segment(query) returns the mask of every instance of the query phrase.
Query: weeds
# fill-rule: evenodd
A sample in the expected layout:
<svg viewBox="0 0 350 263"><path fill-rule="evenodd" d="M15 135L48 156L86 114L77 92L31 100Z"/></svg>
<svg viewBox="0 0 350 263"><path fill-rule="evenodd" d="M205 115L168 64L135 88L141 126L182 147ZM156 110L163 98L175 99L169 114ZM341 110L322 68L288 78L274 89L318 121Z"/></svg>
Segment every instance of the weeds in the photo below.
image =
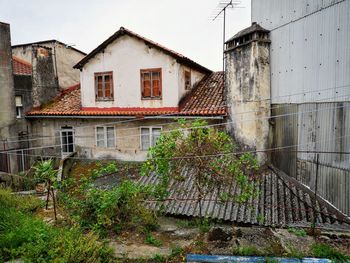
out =
<svg viewBox="0 0 350 263"><path fill-rule="evenodd" d="M25 198L14 196L8 191L0 189L0 261L14 260L19 258L26 262L111 262L113 258L111 250L103 243L98 240L98 236L92 233L83 234L80 229L63 227L59 228L48 225L41 220L29 213L39 204L30 198Z"/></svg>
<svg viewBox="0 0 350 263"><path fill-rule="evenodd" d="M256 247L252 246L239 246L241 247L236 247L233 249L233 253L234 255L245 256L256 256L261 255L261 253Z"/></svg>
<svg viewBox="0 0 350 263"><path fill-rule="evenodd" d="M145 243L151 245L158 247L162 246L162 242L154 237L153 235L149 234L146 236Z"/></svg>
<svg viewBox="0 0 350 263"><path fill-rule="evenodd" d="M349 262L350 260L350 256L347 256L343 254L337 250L326 244L319 243L315 243L311 248L311 250L314 256L317 257L322 258L326 258L330 259L334 262Z"/></svg>
<svg viewBox="0 0 350 263"><path fill-rule="evenodd" d="M288 232L293 234L299 237L305 237L307 234L305 230L303 229L293 228L289 227L291 228L288 228Z"/></svg>

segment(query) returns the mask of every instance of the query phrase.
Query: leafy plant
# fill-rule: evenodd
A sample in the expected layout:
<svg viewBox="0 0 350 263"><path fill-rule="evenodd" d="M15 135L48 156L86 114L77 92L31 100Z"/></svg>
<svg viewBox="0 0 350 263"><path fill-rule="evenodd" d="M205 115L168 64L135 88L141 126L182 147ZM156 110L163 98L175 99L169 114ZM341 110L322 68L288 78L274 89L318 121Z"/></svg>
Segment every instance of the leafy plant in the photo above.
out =
<svg viewBox="0 0 350 263"><path fill-rule="evenodd" d="M261 254L261 253L256 247L252 246L238 246L240 247L236 247L233 249L233 253L234 255L245 256L256 256Z"/></svg>
<svg viewBox="0 0 350 263"><path fill-rule="evenodd" d="M294 228L290 227L289 229L288 227L288 232L293 234L299 237L305 237L307 234L305 230L303 229Z"/></svg>
<svg viewBox="0 0 350 263"><path fill-rule="evenodd" d="M182 248L178 246L174 246L176 247L172 247L171 250L171 257L177 257L179 256L184 252Z"/></svg>
<svg viewBox="0 0 350 263"><path fill-rule="evenodd" d="M149 234L146 236L145 243L151 245L158 247L162 246L162 242L154 237L153 235Z"/></svg>
<svg viewBox="0 0 350 263"><path fill-rule="evenodd" d="M320 243L316 243L312 245L311 250L314 256L317 257L322 258L326 258L330 259L334 262L349 262L350 260L350 256L345 255L339 251L326 244Z"/></svg>
<svg viewBox="0 0 350 263"><path fill-rule="evenodd" d="M40 162L34 167L35 171L34 177L36 182L39 183L46 183L49 181L53 182L56 181L57 170L54 170L53 167L53 163L52 159L48 159L50 160L44 160Z"/></svg>
<svg viewBox="0 0 350 263"><path fill-rule="evenodd" d="M101 242L96 235L91 232L85 235L77 228L59 228L48 225L38 218L30 214L32 209L28 209L34 201L24 202L17 201L24 201L28 198L21 197L21 199L12 194L8 191L0 190L0 202L1 206L0 213L0 259L4 261L16 259L21 259L25 262L111 262L113 259L112 253L105 243Z"/></svg>
<svg viewBox="0 0 350 263"><path fill-rule="evenodd" d="M117 233L124 229L133 228L141 228L155 229L157 225L155 213L149 210L144 207L142 201L152 194L152 188L143 186L129 180L122 181L120 185L111 189L98 189L93 186L91 178L85 176L80 179L79 184L73 187L68 185L69 190L60 194L60 200L65 207L72 220L84 228L93 229L104 235L109 231L113 231Z"/></svg>
<svg viewBox="0 0 350 263"><path fill-rule="evenodd" d="M231 137L225 132L214 129L207 126L207 122L201 120L197 120L190 126L183 120L179 120L181 128L170 132L161 134L155 146L150 148L148 154L148 159L144 164L142 168L142 174L145 175L155 173L159 176L160 182L158 186L158 197L160 201L168 196L167 188L171 179L178 181L184 181L184 170L187 169L189 176L193 177L195 187L197 194L197 200L199 207L199 215L204 217L202 210L203 200L207 194L217 188L221 194L221 200L234 199L239 202L247 202L254 193L253 175L258 169L257 159L248 153L241 155L230 154L236 149L235 144ZM232 180L236 180L241 189L241 195L237 196L224 195L222 185L232 183Z"/></svg>

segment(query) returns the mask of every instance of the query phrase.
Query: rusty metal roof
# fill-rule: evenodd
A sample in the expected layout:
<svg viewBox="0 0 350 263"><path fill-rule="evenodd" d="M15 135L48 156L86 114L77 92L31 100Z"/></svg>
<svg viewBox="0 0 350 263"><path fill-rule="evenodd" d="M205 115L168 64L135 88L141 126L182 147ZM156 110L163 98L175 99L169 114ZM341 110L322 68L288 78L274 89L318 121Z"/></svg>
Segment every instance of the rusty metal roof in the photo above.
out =
<svg viewBox="0 0 350 263"><path fill-rule="evenodd" d="M350 219L319 196L315 197L312 191L295 180L275 168L267 169L257 180L254 191L260 193L256 197L252 197L248 202L242 203L231 200L224 202L219 198L218 191L216 190L205 196L202 206L203 215L210 218L252 225L284 227L289 226L299 226L310 227L314 220L315 214L317 217L317 226L331 228L350 228ZM193 177L189 174L185 174L186 179L182 182L178 182L172 181L169 187L170 196L162 202L164 211L167 215L188 216L199 216L199 206L197 202L197 194L194 184ZM222 190L236 196L240 195L241 190L235 182L230 185L224 186ZM143 177L139 181L143 185L157 184L158 180L157 176L156 175ZM158 210L162 204L153 200L148 200L147 205L150 209ZM312 209L315 203L316 210Z"/></svg>

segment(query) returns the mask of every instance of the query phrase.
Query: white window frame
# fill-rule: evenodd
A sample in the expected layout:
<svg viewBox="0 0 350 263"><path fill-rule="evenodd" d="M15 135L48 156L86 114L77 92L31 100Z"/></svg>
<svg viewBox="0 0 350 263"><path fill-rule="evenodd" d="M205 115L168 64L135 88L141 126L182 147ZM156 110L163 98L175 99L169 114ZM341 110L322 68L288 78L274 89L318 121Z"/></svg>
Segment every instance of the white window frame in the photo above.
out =
<svg viewBox="0 0 350 263"><path fill-rule="evenodd" d="M139 133L140 131L140 150L143 151L148 151L148 150L151 146L152 148L153 142L153 136L151 131L154 129L160 129L162 133L163 129L162 126L140 126ZM149 140L150 144L148 148L148 149L143 149L142 146L142 129L149 129L150 133L149 134Z"/></svg>
<svg viewBox="0 0 350 263"><path fill-rule="evenodd" d="M19 95L17 95L15 96L16 110L16 118L19 119L23 117L23 96ZM21 98L20 99L20 104L21 105L17 104L17 97Z"/></svg>
<svg viewBox="0 0 350 263"><path fill-rule="evenodd" d="M74 152L75 152L75 130L73 126L68 126L67 128L64 126L62 126L59 131L60 131L60 135L61 151L62 156L68 155ZM71 152L66 152L64 151L63 142L63 133L67 133L65 132L72 132L72 136L73 142L72 147L73 145L73 151ZM66 144L67 148L69 144Z"/></svg>
<svg viewBox="0 0 350 263"><path fill-rule="evenodd" d="M112 149L116 148L116 130L115 126L102 126L99 125L95 126L95 146L99 148L105 148ZM114 146L112 147L108 147L107 144L107 128L113 128L114 144ZM103 140L104 144L103 146L98 146L97 140L98 142L97 133L97 129L99 128L103 128L103 132L104 138Z"/></svg>

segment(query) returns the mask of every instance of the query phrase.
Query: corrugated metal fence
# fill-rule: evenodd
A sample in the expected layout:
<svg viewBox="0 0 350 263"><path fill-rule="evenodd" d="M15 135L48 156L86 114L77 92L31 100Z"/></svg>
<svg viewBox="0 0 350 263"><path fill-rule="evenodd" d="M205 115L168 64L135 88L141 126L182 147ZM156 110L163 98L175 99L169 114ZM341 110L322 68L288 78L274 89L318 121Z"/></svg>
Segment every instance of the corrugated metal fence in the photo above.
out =
<svg viewBox="0 0 350 263"><path fill-rule="evenodd" d="M272 116L286 115L282 117L272 118L271 127L272 136L271 147L287 147L281 151L276 151L271 154L272 163L277 167L298 180L307 185L312 189L315 189L316 175L316 152L321 151L319 159L318 181L317 185L318 193L346 214L350 215L350 154L323 153L326 152L350 152L350 102L334 102L332 103L290 104L280 105L273 105Z"/></svg>

